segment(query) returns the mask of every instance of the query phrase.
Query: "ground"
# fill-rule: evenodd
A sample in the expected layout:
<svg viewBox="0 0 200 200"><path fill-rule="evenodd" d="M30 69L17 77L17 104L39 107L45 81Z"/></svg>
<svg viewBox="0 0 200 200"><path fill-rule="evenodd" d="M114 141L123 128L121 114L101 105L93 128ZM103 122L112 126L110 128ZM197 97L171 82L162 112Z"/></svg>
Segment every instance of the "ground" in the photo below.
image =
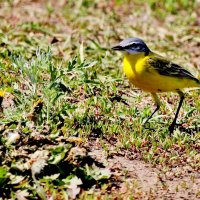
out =
<svg viewBox="0 0 200 200"><path fill-rule="evenodd" d="M0 180L0 198L5 199L179 199L200 199L200 112L199 90L186 91L186 98L180 112L179 119L180 124L171 135L168 130L169 125L173 118L179 100L177 95L172 93L164 93L159 95L163 104L160 110L145 127L141 124L150 114L154 107L151 96L130 85L122 71L122 54L111 51L111 47L123 39L129 37L141 37L152 50L186 68L197 77L199 73L200 19L199 1L179 1L173 2L169 0L161 2L155 1L123 0L99 1L83 0L71 1L59 0L55 1L35 0L12 0L10 1L0 1L0 67L1 74L0 81Z"/></svg>

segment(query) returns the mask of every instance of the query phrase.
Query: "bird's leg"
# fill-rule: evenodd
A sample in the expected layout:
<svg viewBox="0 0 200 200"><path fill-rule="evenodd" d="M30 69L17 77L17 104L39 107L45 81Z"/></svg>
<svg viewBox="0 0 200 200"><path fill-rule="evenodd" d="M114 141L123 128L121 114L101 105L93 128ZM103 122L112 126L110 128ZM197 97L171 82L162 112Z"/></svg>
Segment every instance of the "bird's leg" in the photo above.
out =
<svg viewBox="0 0 200 200"><path fill-rule="evenodd" d="M155 102L156 106L156 108L152 113L146 120L143 124L144 125L150 120L155 113L159 110L161 103L156 93L151 93L152 96Z"/></svg>
<svg viewBox="0 0 200 200"><path fill-rule="evenodd" d="M178 93L180 97L180 101L175 115L174 119L172 123L169 127L170 134L171 133L173 133L175 125L176 125L176 121L178 117L179 112L182 105L183 101L185 97L183 92L179 90L177 90Z"/></svg>

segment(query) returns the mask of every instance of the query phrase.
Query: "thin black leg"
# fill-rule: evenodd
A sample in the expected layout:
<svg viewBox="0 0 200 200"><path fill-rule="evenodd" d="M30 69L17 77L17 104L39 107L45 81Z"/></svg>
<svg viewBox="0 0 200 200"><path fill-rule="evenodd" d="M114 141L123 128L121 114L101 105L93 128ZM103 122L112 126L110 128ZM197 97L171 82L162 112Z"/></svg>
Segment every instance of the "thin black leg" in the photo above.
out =
<svg viewBox="0 0 200 200"><path fill-rule="evenodd" d="M143 124L144 126L152 117L159 109L161 104L159 99L157 95L154 93L152 93L152 96L155 102L156 106L156 108L152 113L146 120Z"/></svg>
<svg viewBox="0 0 200 200"><path fill-rule="evenodd" d="M177 91L180 97L180 101L175 115L174 119L172 123L169 127L170 134L171 133L173 133L175 125L176 125L176 121L178 117L179 112L182 105L183 101L185 97L183 92L179 90Z"/></svg>
<svg viewBox="0 0 200 200"><path fill-rule="evenodd" d="M143 124L144 125L150 120L155 113L159 110L160 106L161 105L157 105L156 108L152 113L146 120Z"/></svg>

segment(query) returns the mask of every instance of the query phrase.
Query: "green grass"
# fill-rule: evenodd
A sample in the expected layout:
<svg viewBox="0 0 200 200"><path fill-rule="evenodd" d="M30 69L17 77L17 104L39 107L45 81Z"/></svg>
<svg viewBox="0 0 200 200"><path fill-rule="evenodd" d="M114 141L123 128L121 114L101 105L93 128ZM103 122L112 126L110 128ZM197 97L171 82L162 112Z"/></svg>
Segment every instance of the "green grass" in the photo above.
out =
<svg viewBox="0 0 200 200"><path fill-rule="evenodd" d="M199 102L199 91L191 91L186 98L180 113L179 121L185 124L179 127L170 136L168 128L174 116L174 111L178 103L178 97L173 94L162 94L163 105L160 111L145 128L141 124L149 116L153 108L153 102L149 96L137 89L130 86L123 74L120 66L122 55L110 51L110 47L121 39L132 36L144 38L152 48L166 56L170 57L194 72L199 70L198 54L199 31L196 27L197 20L195 6L197 2L193 1L179 1L174 5L171 0L164 3L132 1L113 1L113 4L106 1L83 1L70 1L65 5L59 5L47 2L32 3L32 5L23 8L23 2L17 4L14 14L10 19L14 1L7 3L2 2L1 11L4 15L0 28L0 70L1 74L0 83L1 91L8 91L2 98L0 121L0 187L0 198L11 198L16 199L19 195L33 199L51 197L61 199L78 195L80 199L94 199L100 196L105 199L114 198L115 194L111 192L117 177L105 163L100 163L89 154L97 139L107 158L111 158L113 153L119 154L125 150L155 167L165 174L177 166L188 166L194 171L198 171L200 167L199 152L200 133ZM166 13L159 20L158 17L160 12ZM27 9L35 15L29 15L24 9ZM137 197L137 194L130 194L130 198ZM150 11L143 13L144 7ZM187 18L182 17L182 13L187 14ZM117 184L122 181L122 178L115 183ZM36 5L41 5L41 11ZM33 11L32 6L38 8ZM109 190L110 194L105 195Z"/></svg>

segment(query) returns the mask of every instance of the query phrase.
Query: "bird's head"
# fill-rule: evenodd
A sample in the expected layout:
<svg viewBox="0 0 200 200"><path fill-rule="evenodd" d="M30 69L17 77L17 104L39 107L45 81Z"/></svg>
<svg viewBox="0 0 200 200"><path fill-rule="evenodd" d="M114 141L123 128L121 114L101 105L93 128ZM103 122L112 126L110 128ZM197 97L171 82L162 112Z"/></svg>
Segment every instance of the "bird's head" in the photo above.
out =
<svg viewBox="0 0 200 200"><path fill-rule="evenodd" d="M147 46L144 41L138 38L130 38L126 39L122 41L118 44L116 46L112 47L112 50L120 51L124 51L128 53L133 54L143 53L147 56L150 51L150 50Z"/></svg>

